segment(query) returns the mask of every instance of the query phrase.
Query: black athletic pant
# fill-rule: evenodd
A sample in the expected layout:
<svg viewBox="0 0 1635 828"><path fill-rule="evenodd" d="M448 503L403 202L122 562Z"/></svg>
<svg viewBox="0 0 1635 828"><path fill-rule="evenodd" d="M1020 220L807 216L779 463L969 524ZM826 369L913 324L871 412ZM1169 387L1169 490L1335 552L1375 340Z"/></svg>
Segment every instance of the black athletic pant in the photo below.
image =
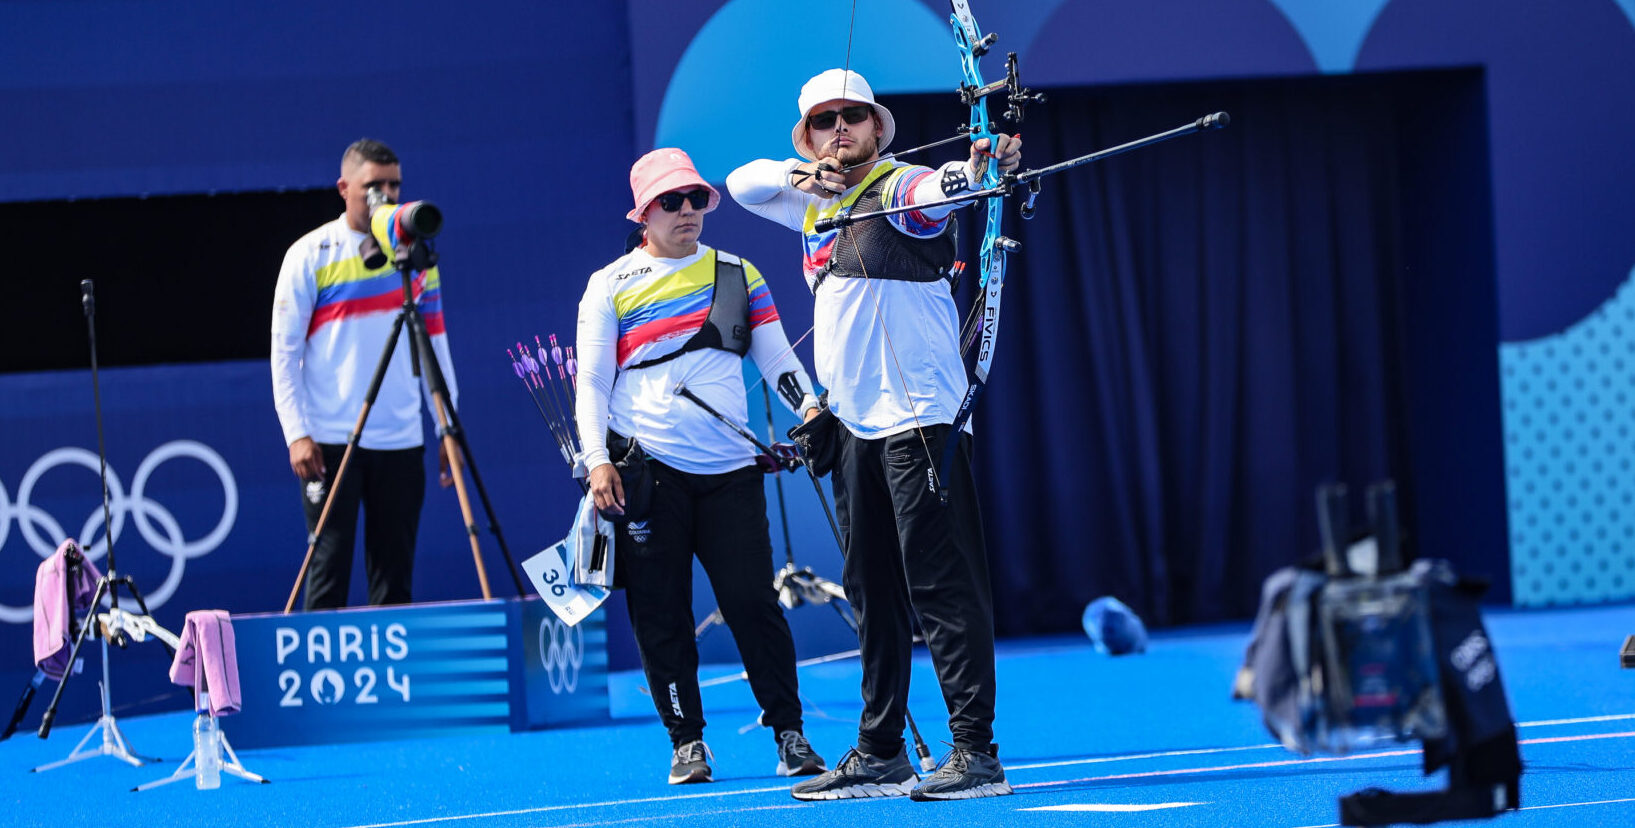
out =
<svg viewBox="0 0 1635 828"><path fill-rule="evenodd" d="M409 603L418 523L425 492L424 449L374 450L356 448L312 557L306 579L304 604L307 610L340 608L347 605L360 503L365 514L365 565L368 581L368 604L377 605ZM309 535L314 530L345 450L345 445L320 444L327 473L321 490L302 484L303 506Z"/></svg>
<svg viewBox="0 0 1635 828"><path fill-rule="evenodd" d="M656 461L651 461L654 489L649 520L621 527L616 537L615 570L627 593L628 612L652 699L675 747L701 738L705 725L697 676L698 660L692 604L692 559L696 554L708 578L724 620L736 642L753 693L773 734L802 729L793 640L776 595L762 472L753 466L723 474L690 474Z"/></svg>
<svg viewBox="0 0 1635 828"><path fill-rule="evenodd" d="M843 586L857 617L864 674L858 749L877 756L892 757L902 750L912 654L913 616L918 618L950 716L949 725L955 746L985 752L991 749L996 690L995 683L992 591L970 457L970 438L965 435L944 480L951 496L945 507L931 486L931 470L951 428L945 424L916 430L874 440L860 439L841 427L839 457L832 475L838 521L845 541Z"/></svg>

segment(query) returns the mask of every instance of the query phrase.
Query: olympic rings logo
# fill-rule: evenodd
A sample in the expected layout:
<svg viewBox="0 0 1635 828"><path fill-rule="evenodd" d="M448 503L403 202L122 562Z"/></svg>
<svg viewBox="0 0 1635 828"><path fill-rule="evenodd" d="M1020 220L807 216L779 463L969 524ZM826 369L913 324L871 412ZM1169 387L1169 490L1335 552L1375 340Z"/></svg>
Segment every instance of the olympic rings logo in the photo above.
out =
<svg viewBox="0 0 1635 828"><path fill-rule="evenodd" d="M584 633L579 627L571 627L552 618L547 617L542 619L538 632L539 649L551 691L556 695L575 692L584 656Z"/></svg>
<svg viewBox="0 0 1635 828"><path fill-rule="evenodd" d="M189 440L177 440L160 445L139 464L128 493L112 468L108 469L107 480L111 529L94 543L82 546L88 559L96 562L106 555L109 535L118 541L127 517L133 520L142 539L154 550L171 558L170 570L161 586L143 595L150 609L161 607L180 585L187 560L209 554L221 545L236 521L239 498L235 479L226 461L206 444ZM63 447L48 452L32 464L21 479L14 500L9 497L4 482L0 480L0 549L9 538L13 517L26 543L42 560L54 552L60 540L68 537L93 538L103 526L104 514L99 502L75 535L65 531L56 518L31 502L32 493L43 475L60 466L81 466L96 474L101 470L98 455L84 448ZM159 465L176 458L192 458L205 464L219 479L225 494L223 512L213 530L197 540L188 540L173 513L147 495L147 484ZM25 623L32 622L33 606L13 607L0 603L0 622Z"/></svg>

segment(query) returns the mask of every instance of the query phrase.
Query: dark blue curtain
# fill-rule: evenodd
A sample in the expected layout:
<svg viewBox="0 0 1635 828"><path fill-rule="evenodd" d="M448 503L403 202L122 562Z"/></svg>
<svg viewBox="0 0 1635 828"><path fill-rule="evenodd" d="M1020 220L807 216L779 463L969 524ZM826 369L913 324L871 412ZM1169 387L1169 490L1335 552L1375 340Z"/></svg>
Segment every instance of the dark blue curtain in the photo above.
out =
<svg viewBox="0 0 1635 828"><path fill-rule="evenodd" d="M1251 616L1262 579L1272 570L1311 552L1316 538L1312 491L1321 480L1346 480L1357 494L1353 520L1362 521L1361 486L1377 478L1396 477L1407 522L1415 520L1404 307L1403 98L1417 95L1409 80L1351 79L1087 91L1057 90L1020 125L1027 167L1036 167L1180 126L1217 109L1232 113L1229 129L1185 137L1048 178L1031 223L1008 211L1005 231L1023 244L1011 260L992 381L976 417L979 470L1002 634L1073 630L1087 601L1114 594L1157 626ZM933 139L951 110L945 97L893 101L898 122L924 129L897 139L907 145ZM962 213L962 247L980 233L980 215ZM962 289L964 306L976 288L972 277Z"/></svg>

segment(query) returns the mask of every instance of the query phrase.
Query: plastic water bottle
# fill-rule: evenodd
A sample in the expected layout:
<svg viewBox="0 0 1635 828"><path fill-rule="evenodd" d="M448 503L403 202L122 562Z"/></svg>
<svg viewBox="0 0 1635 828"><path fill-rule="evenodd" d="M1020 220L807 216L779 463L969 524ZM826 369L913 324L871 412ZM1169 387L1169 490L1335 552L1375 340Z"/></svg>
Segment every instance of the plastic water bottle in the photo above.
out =
<svg viewBox="0 0 1635 828"><path fill-rule="evenodd" d="M215 789L220 786L221 757L220 752L220 733L218 723L210 711L208 693L201 691L198 695L198 703L201 709L196 718L193 727L194 750L196 774L196 788L202 790Z"/></svg>

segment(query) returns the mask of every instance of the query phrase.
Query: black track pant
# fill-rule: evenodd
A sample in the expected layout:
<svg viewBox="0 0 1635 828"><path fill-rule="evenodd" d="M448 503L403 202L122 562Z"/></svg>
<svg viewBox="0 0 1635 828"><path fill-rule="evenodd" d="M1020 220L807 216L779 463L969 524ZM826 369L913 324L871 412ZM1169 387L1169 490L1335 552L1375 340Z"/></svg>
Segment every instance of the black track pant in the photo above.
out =
<svg viewBox="0 0 1635 828"><path fill-rule="evenodd" d="M697 676L698 660L692 604L692 558L697 556L709 580L723 618L735 640L754 695L773 734L802 728L792 637L773 588L774 575L762 474L755 466L720 474L690 474L651 460L654 484L651 512L645 524L633 523L618 530L615 568L627 594L628 611L645 675L658 713L675 747L701 738L705 725Z"/></svg>
<svg viewBox="0 0 1635 828"><path fill-rule="evenodd" d="M314 552L306 579L305 604L306 610L339 608L347 605L360 503L366 516L364 552L369 605L410 603L416 537L425 491L424 449L376 450L356 448ZM313 490L303 483L303 506L309 535L315 527L345 450L344 445L320 444L327 472L323 490Z"/></svg>
<svg viewBox="0 0 1635 828"><path fill-rule="evenodd" d="M995 681L992 592L970 458L970 438L965 435L944 481L951 495L945 507L932 487L930 471L950 430L945 424L918 430L874 440L862 440L841 428L841 452L832 476L838 519L845 541L844 588L857 617L864 674L858 749L877 756L894 756L902 749L910 677L913 619L917 615L950 716L950 732L956 746L985 752L991 745L996 690Z"/></svg>

